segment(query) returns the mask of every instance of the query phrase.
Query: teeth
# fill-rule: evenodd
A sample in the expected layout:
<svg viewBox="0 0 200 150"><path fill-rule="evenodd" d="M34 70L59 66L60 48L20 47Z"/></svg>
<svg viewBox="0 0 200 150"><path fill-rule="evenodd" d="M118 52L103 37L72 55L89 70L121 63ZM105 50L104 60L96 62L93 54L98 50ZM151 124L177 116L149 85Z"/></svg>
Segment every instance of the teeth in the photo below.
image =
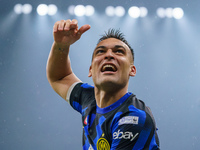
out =
<svg viewBox="0 0 200 150"><path fill-rule="evenodd" d="M116 68L112 65L106 64L108 65L104 65L102 69L102 71L105 71L109 69L111 71L116 71Z"/></svg>

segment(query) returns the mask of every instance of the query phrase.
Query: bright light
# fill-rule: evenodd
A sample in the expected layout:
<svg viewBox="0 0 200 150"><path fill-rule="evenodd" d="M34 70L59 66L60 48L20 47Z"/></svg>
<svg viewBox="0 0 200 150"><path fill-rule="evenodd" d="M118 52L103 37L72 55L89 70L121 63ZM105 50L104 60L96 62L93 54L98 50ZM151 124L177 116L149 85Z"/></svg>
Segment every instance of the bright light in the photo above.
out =
<svg viewBox="0 0 200 150"><path fill-rule="evenodd" d="M182 9L180 8L174 8L172 14L173 12L173 17L176 19L181 19L184 15L184 13Z"/></svg>
<svg viewBox="0 0 200 150"><path fill-rule="evenodd" d="M30 14L32 10L32 6L29 4L24 4L22 7L22 12L25 14Z"/></svg>
<svg viewBox="0 0 200 150"><path fill-rule="evenodd" d="M166 8L165 12L166 16L166 17L171 18L173 17L173 9L171 8Z"/></svg>
<svg viewBox="0 0 200 150"><path fill-rule="evenodd" d="M37 13L42 16L46 15L48 12L48 6L45 4L40 4L37 8Z"/></svg>
<svg viewBox="0 0 200 150"><path fill-rule="evenodd" d="M148 13L148 12L147 8L144 7L140 7L140 17L146 17Z"/></svg>
<svg viewBox="0 0 200 150"><path fill-rule="evenodd" d="M138 18L140 15L140 9L138 7L134 6L132 7L130 7L128 11L129 15L134 18Z"/></svg>
<svg viewBox="0 0 200 150"><path fill-rule="evenodd" d="M77 16L84 16L86 11L85 7L82 5L77 5L74 10L74 14Z"/></svg>
<svg viewBox="0 0 200 150"><path fill-rule="evenodd" d="M52 15L51 16L56 14L57 12L57 6L53 4L49 4L51 5L48 5L48 15Z"/></svg>
<svg viewBox="0 0 200 150"><path fill-rule="evenodd" d="M124 16L125 12L125 9L121 6L117 6L115 9L115 15L119 17L120 17Z"/></svg>
<svg viewBox="0 0 200 150"><path fill-rule="evenodd" d="M163 8L158 8L157 10L157 14L160 18L164 18L165 16L165 9Z"/></svg>
<svg viewBox="0 0 200 150"><path fill-rule="evenodd" d="M86 10L85 15L88 16L92 16L94 14L95 10L93 6L89 5L88 4L85 8Z"/></svg>
<svg viewBox="0 0 200 150"><path fill-rule="evenodd" d="M74 11L75 7L74 5L70 5L68 8L68 11L70 15L74 15Z"/></svg>
<svg viewBox="0 0 200 150"><path fill-rule="evenodd" d="M23 4L25 5L20 4L16 4L14 7L14 10L16 14L22 14L20 13L29 14L32 12L32 6L29 4Z"/></svg>
<svg viewBox="0 0 200 150"><path fill-rule="evenodd" d="M14 12L17 14L21 14L22 12L22 4L16 4L14 7Z"/></svg>
<svg viewBox="0 0 200 150"><path fill-rule="evenodd" d="M115 12L115 8L112 6L108 6L105 10L106 15L110 16L114 16Z"/></svg>

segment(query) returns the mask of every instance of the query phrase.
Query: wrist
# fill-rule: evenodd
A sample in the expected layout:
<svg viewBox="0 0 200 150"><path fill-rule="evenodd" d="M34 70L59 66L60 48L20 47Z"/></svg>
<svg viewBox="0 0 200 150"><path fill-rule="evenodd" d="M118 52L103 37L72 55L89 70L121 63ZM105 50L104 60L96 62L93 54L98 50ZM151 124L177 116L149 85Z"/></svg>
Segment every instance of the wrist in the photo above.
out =
<svg viewBox="0 0 200 150"><path fill-rule="evenodd" d="M68 54L69 53L69 49L70 45L58 43L54 42L53 44L53 48L55 51L53 52L55 52L58 53L56 52Z"/></svg>
<svg viewBox="0 0 200 150"><path fill-rule="evenodd" d="M54 46L59 49L69 49L70 45L71 44L67 45L69 44L58 43L54 41Z"/></svg>

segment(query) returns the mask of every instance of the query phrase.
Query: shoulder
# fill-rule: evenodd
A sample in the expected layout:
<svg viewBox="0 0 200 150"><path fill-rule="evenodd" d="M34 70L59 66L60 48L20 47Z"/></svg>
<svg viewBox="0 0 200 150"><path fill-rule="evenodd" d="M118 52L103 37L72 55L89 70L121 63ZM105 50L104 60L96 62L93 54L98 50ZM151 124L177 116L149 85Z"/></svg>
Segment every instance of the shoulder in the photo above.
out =
<svg viewBox="0 0 200 150"><path fill-rule="evenodd" d="M95 88L87 83L77 82L73 84L72 84L68 91L66 99L69 103L69 101L71 96L78 92L78 93L82 93L82 91L85 91L83 90L88 91L93 91L94 89Z"/></svg>
<svg viewBox="0 0 200 150"><path fill-rule="evenodd" d="M135 97L137 96L134 95L131 100L134 107L145 112L146 113L146 117L149 117L152 121L155 126L155 121L151 110L150 107L149 107L144 104L146 103L141 100Z"/></svg>
<svg viewBox="0 0 200 150"><path fill-rule="evenodd" d="M79 82L74 84L73 84L68 91L67 95L67 99L71 106L76 110L80 112L82 112L82 108L83 109L90 103L95 100L94 95L94 87L86 83L83 83Z"/></svg>
<svg viewBox="0 0 200 150"><path fill-rule="evenodd" d="M142 100L136 98L136 96L132 94L121 106L117 111L114 116L112 120L112 121L111 125L115 128L116 127L127 125L131 125L135 127L135 126L143 128L145 126L149 126L155 129L156 128L156 124L152 113L149 107L148 108Z"/></svg>
<svg viewBox="0 0 200 150"><path fill-rule="evenodd" d="M137 99L135 95L131 95L124 103L123 105L118 111L114 117L111 124L112 140L112 146L116 148L123 148L123 143L132 150L135 144L141 147L141 148L145 146L145 147L150 145L153 139L155 138L154 135L156 132L156 127L155 122L153 116L149 107L147 107L143 101L139 99Z"/></svg>
<svg viewBox="0 0 200 150"><path fill-rule="evenodd" d="M149 114L152 116L152 114L151 109L147 106L146 106L145 102L140 99L138 99L133 93L127 100L124 105L128 108L127 110L131 112L134 111L138 110L136 111L140 112L142 111Z"/></svg>

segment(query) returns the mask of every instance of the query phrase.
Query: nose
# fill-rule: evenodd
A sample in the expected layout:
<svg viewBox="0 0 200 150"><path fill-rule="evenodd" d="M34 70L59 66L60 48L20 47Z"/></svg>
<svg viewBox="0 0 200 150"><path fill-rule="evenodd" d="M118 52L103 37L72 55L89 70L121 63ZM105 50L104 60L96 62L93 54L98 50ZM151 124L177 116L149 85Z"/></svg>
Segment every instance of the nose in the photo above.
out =
<svg viewBox="0 0 200 150"><path fill-rule="evenodd" d="M112 60L110 59L114 59L114 57L112 49L108 49L106 53L105 54L105 59Z"/></svg>

